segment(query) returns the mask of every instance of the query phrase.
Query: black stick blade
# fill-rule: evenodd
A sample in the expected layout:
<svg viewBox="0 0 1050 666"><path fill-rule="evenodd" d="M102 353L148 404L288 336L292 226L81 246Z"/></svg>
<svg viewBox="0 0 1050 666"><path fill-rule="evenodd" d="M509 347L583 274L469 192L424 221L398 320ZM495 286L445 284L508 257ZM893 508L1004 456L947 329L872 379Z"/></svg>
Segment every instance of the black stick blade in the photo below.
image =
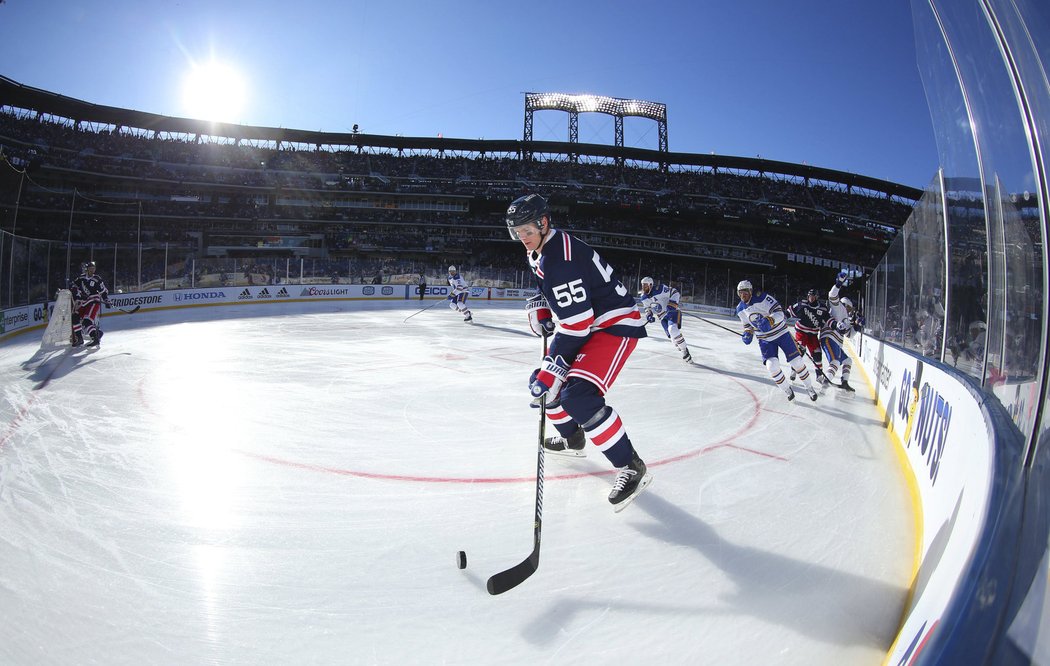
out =
<svg viewBox="0 0 1050 666"><path fill-rule="evenodd" d="M493 575L488 579L487 586L488 592L492 595L499 595L519 585L531 576L538 568L539 552L535 548L531 555L519 564L511 568Z"/></svg>

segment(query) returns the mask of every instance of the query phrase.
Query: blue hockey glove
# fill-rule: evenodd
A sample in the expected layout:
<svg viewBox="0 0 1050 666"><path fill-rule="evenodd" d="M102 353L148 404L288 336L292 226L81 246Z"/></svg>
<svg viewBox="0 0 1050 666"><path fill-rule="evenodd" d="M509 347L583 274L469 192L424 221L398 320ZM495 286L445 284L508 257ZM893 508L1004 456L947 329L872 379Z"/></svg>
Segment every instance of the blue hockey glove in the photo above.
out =
<svg viewBox="0 0 1050 666"><path fill-rule="evenodd" d="M653 311L647 310L646 311L646 319L647 323L651 323L655 322L655 317L652 312Z"/></svg>
<svg viewBox="0 0 1050 666"><path fill-rule="evenodd" d="M847 334L851 332L852 326L849 321L840 321L836 323L836 327L841 334Z"/></svg>
<svg viewBox="0 0 1050 666"><path fill-rule="evenodd" d="M538 336L554 334L555 329L555 324L553 320L553 316L546 299L542 294L538 294L526 300L526 310L530 327L533 333Z"/></svg>
<svg viewBox="0 0 1050 666"><path fill-rule="evenodd" d="M533 372L530 378L529 387L530 392L534 399L530 405L535 408L540 407L542 401L547 405L555 402L568 373L570 367L560 355L552 358L549 354L543 360L540 367Z"/></svg>
<svg viewBox="0 0 1050 666"><path fill-rule="evenodd" d="M758 329L763 332L767 332L772 330L772 321L769 317L762 316L757 318L756 325Z"/></svg>
<svg viewBox="0 0 1050 666"><path fill-rule="evenodd" d="M849 271L843 270L837 274L835 281L836 286L840 288L846 287L850 285L852 281Z"/></svg>
<svg viewBox="0 0 1050 666"><path fill-rule="evenodd" d="M741 337L742 342L746 345L752 344L753 336L753 331L749 329L744 331Z"/></svg>

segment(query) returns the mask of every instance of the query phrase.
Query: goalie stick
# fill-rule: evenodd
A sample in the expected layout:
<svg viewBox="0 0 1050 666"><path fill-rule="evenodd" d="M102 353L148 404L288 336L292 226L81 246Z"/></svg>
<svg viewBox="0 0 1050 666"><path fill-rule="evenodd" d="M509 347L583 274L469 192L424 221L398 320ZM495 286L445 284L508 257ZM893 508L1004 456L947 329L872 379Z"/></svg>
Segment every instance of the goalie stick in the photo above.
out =
<svg viewBox="0 0 1050 666"><path fill-rule="evenodd" d="M536 483L534 525L534 545L531 554L524 560L518 564L508 569L495 574L488 579L487 590L492 595L501 594L519 585L532 575L538 569L541 540L542 508L544 477L544 446L546 411L545 399L540 399L540 406ZM543 356L547 356L548 349L546 332L543 336Z"/></svg>

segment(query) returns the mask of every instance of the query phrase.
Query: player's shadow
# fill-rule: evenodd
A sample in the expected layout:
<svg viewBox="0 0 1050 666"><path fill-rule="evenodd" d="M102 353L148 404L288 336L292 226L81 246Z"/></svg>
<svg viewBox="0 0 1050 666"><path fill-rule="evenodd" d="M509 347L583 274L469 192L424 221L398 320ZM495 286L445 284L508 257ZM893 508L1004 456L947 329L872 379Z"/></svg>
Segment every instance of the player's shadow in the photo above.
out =
<svg viewBox="0 0 1050 666"><path fill-rule="evenodd" d="M67 349L56 352L38 352L21 364L23 369L27 370L29 379L36 382L32 390L39 390L44 388L52 381L63 378L78 368L87 366L111 356L97 357L97 348L82 348L77 350ZM122 355L131 355L124 351Z"/></svg>
<svg viewBox="0 0 1050 666"><path fill-rule="evenodd" d="M602 598L562 598L543 610L523 630L526 639L536 644L555 640L571 626L575 615L580 624L588 622L593 613L624 611L680 617L686 615L705 616L748 615L784 627L823 643L846 646L865 645L888 651L902 609L907 599L907 589L809 561L803 561L765 549L738 545L723 538L710 525L653 493L646 493L635 502L630 511L647 513L653 520L633 524L639 532L669 547L668 553L681 553L673 546L685 546L719 569L735 587L734 591L704 598L702 591L696 605L671 605L652 602ZM690 569L684 556L675 554L678 570L688 577ZM793 541L796 535L779 535Z"/></svg>

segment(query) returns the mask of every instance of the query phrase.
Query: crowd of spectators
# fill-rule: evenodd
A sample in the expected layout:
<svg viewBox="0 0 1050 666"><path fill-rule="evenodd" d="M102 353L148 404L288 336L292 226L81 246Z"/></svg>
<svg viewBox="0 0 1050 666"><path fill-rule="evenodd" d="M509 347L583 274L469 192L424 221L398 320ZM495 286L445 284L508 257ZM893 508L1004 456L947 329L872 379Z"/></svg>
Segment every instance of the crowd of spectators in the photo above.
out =
<svg viewBox="0 0 1050 666"><path fill-rule="evenodd" d="M908 214L911 202L823 182L815 183L782 175L732 172L690 167L554 159L526 160L514 155L410 154L352 149L328 150L307 146L263 146L211 141L33 117L23 113L0 113L0 229L8 232L10 245L29 238L93 249L111 245L114 256L128 256L127 246L142 245L150 258L160 253L204 261L212 252L211 239L244 234L247 252L261 232L275 236L311 236L322 240L293 249L321 268L310 270L338 280L370 280L382 269L385 276L398 275L406 262L411 270L439 270L450 262L498 273L520 265L519 249L508 237L501 217L507 201L525 192L538 191L553 201L557 225L569 228L603 252L622 255L627 264L652 265L650 272L663 275L673 265L684 292L724 292L734 270L785 284L784 291L809 284L818 266L874 266ZM179 271L147 261L148 278ZM280 263L287 253L264 259ZM279 279L273 270L262 279Z"/></svg>

